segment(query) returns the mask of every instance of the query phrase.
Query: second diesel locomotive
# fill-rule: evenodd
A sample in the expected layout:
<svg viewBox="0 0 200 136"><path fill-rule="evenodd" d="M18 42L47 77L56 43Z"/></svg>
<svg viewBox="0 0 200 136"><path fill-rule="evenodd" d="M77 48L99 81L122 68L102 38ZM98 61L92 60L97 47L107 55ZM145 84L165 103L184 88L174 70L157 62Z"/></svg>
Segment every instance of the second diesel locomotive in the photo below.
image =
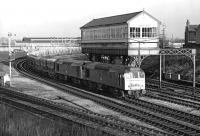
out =
<svg viewBox="0 0 200 136"><path fill-rule="evenodd" d="M86 86L90 89L93 90L108 91L112 93L113 94L124 97L131 96L138 97L146 93L145 88L145 74L143 70L142 69L129 66L118 65L114 64L107 64L98 62L94 62L82 60L78 60L73 58L57 59L46 59L34 56L28 56L27 59L27 66L32 69L39 73L50 77L68 82L72 82L78 84Z"/></svg>

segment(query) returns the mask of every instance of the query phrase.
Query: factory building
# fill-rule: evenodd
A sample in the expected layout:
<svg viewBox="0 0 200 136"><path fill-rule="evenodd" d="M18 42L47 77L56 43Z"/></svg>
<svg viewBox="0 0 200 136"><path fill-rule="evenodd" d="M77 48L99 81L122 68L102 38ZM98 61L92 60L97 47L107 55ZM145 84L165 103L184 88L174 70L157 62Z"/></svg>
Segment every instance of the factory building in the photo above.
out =
<svg viewBox="0 0 200 136"><path fill-rule="evenodd" d="M196 25L191 25L188 19L186 23L185 34L185 45L184 45L187 49L188 47L191 48L195 48L199 46L200 46L200 24L198 25L194 24Z"/></svg>
<svg viewBox="0 0 200 136"><path fill-rule="evenodd" d="M76 52L80 52L80 50L81 50L79 45L80 39L79 37L25 37L21 40L17 40L15 44L16 49L17 47L28 52L29 53L37 55L56 54L63 54L73 49L74 51L77 50Z"/></svg>

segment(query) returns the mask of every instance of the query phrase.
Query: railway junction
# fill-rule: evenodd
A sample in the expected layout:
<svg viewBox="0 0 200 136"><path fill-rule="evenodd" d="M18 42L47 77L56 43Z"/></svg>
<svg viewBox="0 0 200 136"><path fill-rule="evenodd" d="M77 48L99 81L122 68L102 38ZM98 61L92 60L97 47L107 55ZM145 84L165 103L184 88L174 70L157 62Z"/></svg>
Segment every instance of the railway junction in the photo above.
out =
<svg viewBox="0 0 200 136"><path fill-rule="evenodd" d="M127 14L97 19L95 19L81 27L81 42L82 52L89 58L82 63L71 63L71 60L82 59L84 58L81 56L74 59L65 56L57 57L34 59L30 56L19 59L14 62L15 74L11 79L11 87L1 87L0 96L1 102L9 104L32 113L55 121L60 120L86 126L91 129L102 132L102 135L117 135L122 136L126 135L147 136L151 135L166 136L176 135L187 136L196 136L200 135L200 96L196 95L200 90L195 85L195 64L196 50L192 49L163 49L159 47L159 39L158 39L161 22L150 14L143 10L143 11ZM41 66L46 65L47 69L51 64L58 63L52 68L59 71L61 69L60 65L66 64L72 67L78 67L76 71L81 78L89 78L90 76L87 71L87 63L96 63L100 62L106 64L119 65L135 67L140 67L143 60L151 55L160 55L160 76L159 80L155 79L146 79L146 94L139 98L115 96L109 95L103 95L98 91L103 89L97 85L96 89L87 88L79 84L83 81L75 78L65 79L70 77L55 76L50 69L47 73ZM193 63L193 86L188 87L186 92L183 91L186 87L162 81L162 56L167 55L185 55L189 57ZM99 65L100 71L107 70L107 67ZM8 70L7 65L3 65L2 70ZM65 74L71 74L68 69L65 69ZM100 73L100 82L103 79ZM115 72L116 69L112 69L111 72ZM174 91L176 88L182 91ZM97 69L94 64L93 69ZM89 82L88 86L93 86ZM56 61L57 59L65 61ZM119 76L119 79L123 76Z"/></svg>
<svg viewBox="0 0 200 136"><path fill-rule="evenodd" d="M106 63L117 64L130 65L134 67L140 67L143 60L149 56L154 55L160 55L160 87L161 85L162 78L161 74L165 71L162 70L162 61L164 56L168 55L172 56L173 55L184 55L189 57L193 63L193 90L195 94L195 69L196 65L195 63L196 53L196 49L184 48L177 49L173 48L168 49L160 47L159 42L160 33L161 26L161 22L150 14L143 10L143 11L127 14L96 19L94 19L81 27L81 41L82 53L88 56L89 60L94 61L98 61Z"/></svg>
<svg viewBox="0 0 200 136"><path fill-rule="evenodd" d="M18 98L23 94L30 99L26 94L33 96L40 100L38 101L49 100L60 104L65 107L70 105L84 111L91 111L95 113L99 113L99 116L105 116L112 120L119 122L120 120L120 124L127 124L132 126L131 129L134 126L142 132L141 129L145 131L149 135L150 133L154 135L177 135L186 134L190 135L198 134L198 128L199 108L198 103L200 104L197 100L192 100L192 98L187 98L189 100L190 99L191 103L190 105L183 105L185 97L177 99L177 102L173 101L176 96L168 96L168 99L161 99L163 94L162 93L158 94L160 90L154 87L151 91L155 90L158 92L152 96L147 95L147 97L141 98L138 100L133 99L124 101L120 100L115 100L111 98L99 98L96 96L87 96L84 91L83 95L79 92L74 94L77 96L92 100L94 102L99 104L95 105L95 106L86 100L77 100L78 102L75 101L75 96L72 97L71 95L67 97L63 94L67 92L64 92L52 91L52 88L46 87L40 83L19 77L14 75L12 86L16 89L20 91L15 91ZM63 89L60 84L55 82L50 84L55 87L59 87L59 89ZM177 128L169 127L169 123L168 125L167 122L171 122L176 123ZM110 111L104 108L102 109L97 105L100 104L109 109L115 110ZM132 130L128 130L129 134L138 133ZM188 131L179 130L184 127ZM48 118L52 117L46 113L45 114ZM13 99L12 97L14 97L4 93L2 94L7 95ZM126 135L125 132L119 132L123 135ZM113 131L115 136L118 131ZM23 65L19 63L19 69L22 69L20 65ZM44 82L44 79L39 80ZM165 120L165 123L160 120ZM70 90L66 88L65 91ZM24 100L26 98L19 98ZM120 111L120 113L116 113L114 111L118 112ZM36 78L34 75L32 78ZM32 85L30 87L30 81ZM13 91L11 94L15 94ZM4 101L4 98L0 99ZM192 101L196 101L193 104ZM157 127L151 127L155 125ZM31 89L36 88L31 91ZM120 119L118 121L115 119ZM41 100L39 98L43 98ZM108 131L105 132L108 133Z"/></svg>

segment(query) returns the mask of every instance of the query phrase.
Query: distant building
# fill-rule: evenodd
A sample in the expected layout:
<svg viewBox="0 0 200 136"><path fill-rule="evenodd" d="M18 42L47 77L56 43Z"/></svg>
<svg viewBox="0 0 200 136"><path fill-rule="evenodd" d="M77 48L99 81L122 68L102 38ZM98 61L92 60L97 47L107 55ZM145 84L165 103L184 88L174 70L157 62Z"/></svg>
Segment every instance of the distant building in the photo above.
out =
<svg viewBox="0 0 200 136"><path fill-rule="evenodd" d="M22 40L23 43L28 43L34 46L45 46L60 45L65 45L74 44L72 43L76 44L78 43L80 39L79 37L75 38L67 37L24 37Z"/></svg>
<svg viewBox="0 0 200 136"><path fill-rule="evenodd" d="M37 55L56 54L60 54L68 52L68 51L70 48L76 50L80 50L79 44L80 40L80 38L78 37L42 37L25 37L21 40L16 40L15 42L15 46L14 46L11 48L20 49L26 51L29 53Z"/></svg>
<svg viewBox="0 0 200 136"><path fill-rule="evenodd" d="M200 45L200 25L199 25L196 32L196 44L199 45Z"/></svg>
<svg viewBox="0 0 200 136"><path fill-rule="evenodd" d="M15 44L16 46L20 46L24 48L24 47L29 50L30 49L39 49L41 47L46 47L65 46L69 47L67 46L78 46L80 39L79 37L75 38L65 37L25 37L21 40L16 40Z"/></svg>
<svg viewBox="0 0 200 136"><path fill-rule="evenodd" d="M198 46L200 46L200 24L198 25L191 25L188 19L186 23L185 34L185 47L189 47L194 48Z"/></svg>

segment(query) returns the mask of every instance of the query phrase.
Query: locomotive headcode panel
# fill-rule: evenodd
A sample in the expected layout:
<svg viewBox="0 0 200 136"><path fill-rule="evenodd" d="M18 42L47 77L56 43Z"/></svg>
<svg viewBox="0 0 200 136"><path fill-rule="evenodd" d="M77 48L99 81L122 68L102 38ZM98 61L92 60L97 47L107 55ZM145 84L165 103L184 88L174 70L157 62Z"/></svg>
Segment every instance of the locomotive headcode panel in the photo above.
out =
<svg viewBox="0 0 200 136"><path fill-rule="evenodd" d="M132 71L132 70L129 72L124 74L125 86L125 90L144 90L145 88L145 75L143 71L138 70Z"/></svg>

